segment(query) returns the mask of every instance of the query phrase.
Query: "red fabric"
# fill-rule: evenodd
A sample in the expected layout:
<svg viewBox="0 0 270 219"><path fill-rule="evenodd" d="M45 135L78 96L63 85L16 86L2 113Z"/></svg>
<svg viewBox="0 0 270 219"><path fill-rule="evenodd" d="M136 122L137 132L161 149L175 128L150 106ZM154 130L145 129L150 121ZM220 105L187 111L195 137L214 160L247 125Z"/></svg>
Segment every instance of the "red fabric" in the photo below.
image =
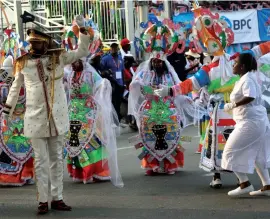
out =
<svg viewBox="0 0 270 219"><path fill-rule="evenodd" d="M185 95L191 92L192 90L193 92L193 84L191 80L189 79L185 80L185 81L180 83L179 85L181 89L181 93L184 95Z"/></svg>
<svg viewBox="0 0 270 219"><path fill-rule="evenodd" d="M175 163L171 163L169 160L165 159L164 160L164 166L165 172L169 172L174 171L181 167L181 169L184 165L184 153L178 149L177 150L177 154L174 156L173 156L176 161ZM157 159L153 159L153 161L149 163L147 160L151 155L147 155L143 158L142 163L142 167L145 169L150 170L150 169L156 172L156 170L159 166L159 162Z"/></svg>
<svg viewBox="0 0 270 219"><path fill-rule="evenodd" d="M81 181L86 182L92 179L94 175L98 177L98 179L106 178L106 179L110 176L108 162L105 161L107 160L102 160L98 162L90 165L83 168L77 167L74 170L72 164L68 164L67 167L69 175L75 180L77 181Z"/></svg>
<svg viewBox="0 0 270 219"><path fill-rule="evenodd" d="M128 90L129 90L129 86L132 80L133 75L132 74L130 70L131 69L124 69L124 80ZM134 72L135 72L137 68L133 67L132 67Z"/></svg>
<svg viewBox="0 0 270 219"><path fill-rule="evenodd" d="M33 179L34 175L34 159L31 157L23 166L23 167L20 173L14 175L6 174L0 174L0 184L7 185L21 186L25 184L27 179Z"/></svg>
<svg viewBox="0 0 270 219"><path fill-rule="evenodd" d="M270 50L270 42L266 42L259 45L259 46L263 55L268 53Z"/></svg>

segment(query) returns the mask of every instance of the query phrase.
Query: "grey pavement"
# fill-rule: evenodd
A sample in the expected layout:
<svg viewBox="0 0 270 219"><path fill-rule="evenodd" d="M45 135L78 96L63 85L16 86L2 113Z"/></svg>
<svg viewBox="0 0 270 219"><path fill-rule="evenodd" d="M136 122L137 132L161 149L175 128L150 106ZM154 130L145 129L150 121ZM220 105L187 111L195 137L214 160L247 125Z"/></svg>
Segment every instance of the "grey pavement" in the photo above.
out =
<svg viewBox="0 0 270 219"><path fill-rule="evenodd" d="M127 139L135 133L128 133L120 136L118 140L118 147L119 165L125 185L123 189L115 188L110 182L82 185L84 184L73 183L65 173L64 186L64 193L65 201L73 207L73 212L59 212L51 211L48 215L40 216L36 215L37 202L36 201L36 189L35 185L18 188L0 188L0 219L19 219L46 218L52 219L56 218L97 219L168 219L172 218L179 219L253 219L270 219L269 199L264 197L249 197L248 195L241 198L231 198L227 196L227 192L232 189L236 188L236 177L231 174L222 175L223 179L224 187L218 190L210 189L209 184L211 177L209 174L199 169L198 166L200 155L194 153L197 147L199 138L195 136L190 143L184 143L185 150L185 168L180 172L173 176L144 176L144 172L140 167L140 162L137 158L139 152L132 148ZM185 130L185 134L191 136L199 135L197 129L193 127L190 127ZM249 177L255 188L260 188L260 182L256 174Z"/></svg>

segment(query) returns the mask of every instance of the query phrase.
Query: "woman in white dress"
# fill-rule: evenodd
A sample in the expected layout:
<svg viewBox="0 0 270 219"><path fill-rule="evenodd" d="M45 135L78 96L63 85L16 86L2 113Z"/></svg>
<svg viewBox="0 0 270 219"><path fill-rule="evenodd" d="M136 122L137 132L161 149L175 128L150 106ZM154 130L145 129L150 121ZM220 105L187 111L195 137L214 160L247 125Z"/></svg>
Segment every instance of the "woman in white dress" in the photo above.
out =
<svg viewBox="0 0 270 219"><path fill-rule="evenodd" d="M269 121L267 115L266 109L262 104L262 98L261 89L256 79L257 63L254 57L248 53L244 53L239 56L236 61L234 67L233 72L241 77L240 79L236 84L230 96L231 103L225 104L224 109L226 111L232 111L234 119L236 123L235 128L229 137L225 146L222 159L222 168L233 171L240 181L240 186L236 189L228 192L228 196L238 196L248 193L251 195L263 195L270 196L270 181L268 169L270 166L270 145L268 139L270 140L270 136ZM263 188L257 191L255 191L246 174L252 174L255 168L263 184Z"/></svg>

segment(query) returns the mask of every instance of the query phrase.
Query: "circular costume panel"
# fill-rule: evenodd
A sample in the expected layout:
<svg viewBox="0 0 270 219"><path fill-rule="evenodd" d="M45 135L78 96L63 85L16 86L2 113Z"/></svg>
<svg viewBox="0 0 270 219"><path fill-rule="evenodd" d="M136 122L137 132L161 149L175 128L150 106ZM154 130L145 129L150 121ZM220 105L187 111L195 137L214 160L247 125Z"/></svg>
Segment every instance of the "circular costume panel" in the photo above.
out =
<svg viewBox="0 0 270 219"><path fill-rule="evenodd" d="M88 95L81 94L76 96L76 98L72 98L70 102L69 108L70 116L70 128L66 136L66 148L68 153L70 157L78 156L85 147L89 142L93 135L96 125L97 105L92 97Z"/></svg>
<svg viewBox="0 0 270 219"><path fill-rule="evenodd" d="M172 98L164 98L164 102L162 99L156 100L145 100L142 104L140 108L140 114L142 115L140 125L140 133L143 143L146 148L157 160L161 161L172 153L176 148L179 142L180 138L180 123L181 119L173 102Z"/></svg>
<svg viewBox="0 0 270 219"><path fill-rule="evenodd" d="M25 101L25 90L26 89L22 88L19 96L19 100L9 121L3 120L2 114L3 108L0 112L0 127L1 131L0 136L0 147L10 158L18 163L23 164L32 156L32 149L31 145L30 140L23 135L24 129L24 123ZM9 86L5 84L0 84L0 88L1 100L1 106L3 106L8 94Z"/></svg>

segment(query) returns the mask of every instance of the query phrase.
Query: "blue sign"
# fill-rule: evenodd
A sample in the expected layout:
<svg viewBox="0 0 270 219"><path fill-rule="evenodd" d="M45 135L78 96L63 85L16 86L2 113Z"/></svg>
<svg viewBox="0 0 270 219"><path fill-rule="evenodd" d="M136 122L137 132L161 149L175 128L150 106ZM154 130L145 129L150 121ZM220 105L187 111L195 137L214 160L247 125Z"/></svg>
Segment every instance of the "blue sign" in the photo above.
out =
<svg viewBox="0 0 270 219"><path fill-rule="evenodd" d="M176 23L180 23L182 28L187 29L191 29L192 27L192 23L194 19L194 15L193 12L189 12L185 13L181 13L177 15L174 15L173 18L173 22Z"/></svg>
<svg viewBox="0 0 270 219"><path fill-rule="evenodd" d="M261 9L263 10L258 10L257 14L258 16L259 29L259 33L261 41L269 41L270 39L270 9Z"/></svg>

